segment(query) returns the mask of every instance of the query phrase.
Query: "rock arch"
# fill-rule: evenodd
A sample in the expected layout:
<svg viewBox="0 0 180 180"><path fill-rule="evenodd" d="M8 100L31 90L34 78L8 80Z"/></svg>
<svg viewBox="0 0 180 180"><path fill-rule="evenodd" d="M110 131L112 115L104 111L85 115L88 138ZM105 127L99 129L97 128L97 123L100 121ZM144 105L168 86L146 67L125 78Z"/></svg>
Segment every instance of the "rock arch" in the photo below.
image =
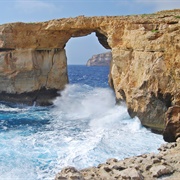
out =
<svg viewBox="0 0 180 180"><path fill-rule="evenodd" d="M78 37L85 36L95 31L99 41L105 48L110 48L107 41L107 38L99 28L99 23L107 18L99 18L99 22L96 26L92 18L87 18L80 16L81 17L74 18L55 20L42 23L31 23L27 24L23 23L13 23L0 26L2 34L0 41L0 58L2 63L1 78L1 83L4 85L0 87L1 95L0 99L2 100L20 102L32 104L35 100L37 104L44 105L51 104L52 98L57 96L57 91L62 90L68 82L67 71L66 69L67 65L66 53L64 49L65 45L71 37ZM42 95L44 94L46 98Z"/></svg>
<svg viewBox="0 0 180 180"><path fill-rule="evenodd" d="M110 83L116 94L117 99L126 101L129 113L133 117L138 115L143 125L159 131L164 129L164 118L168 108L175 106L180 106L180 56L179 51L180 47L179 42L180 27L178 15L180 10L173 11L165 11L150 15L102 17L87 17L81 16L74 18L67 18L38 23L15 23L0 25L0 100L18 101L23 100L29 103L35 100L42 104L48 104L50 99L57 95L55 91L63 89L68 80L66 70L66 56L64 48L65 45L71 37L78 37L87 35L95 31L99 41L105 48L112 48L112 59L110 75ZM45 94L46 98L40 98L43 94ZM177 133L172 137L177 138ZM45 102L41 100L47 99Z"/></svg>

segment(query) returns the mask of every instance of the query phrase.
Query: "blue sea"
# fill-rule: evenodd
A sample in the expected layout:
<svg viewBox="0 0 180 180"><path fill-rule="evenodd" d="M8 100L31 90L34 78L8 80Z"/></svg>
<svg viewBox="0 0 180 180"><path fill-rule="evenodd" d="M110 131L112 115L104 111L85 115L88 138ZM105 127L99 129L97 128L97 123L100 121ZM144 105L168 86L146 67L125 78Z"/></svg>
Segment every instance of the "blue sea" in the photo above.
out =
<svg viewBox="0 0 180 180"><path fill-rule="evenodd" d="M125 104L116 105L114 92L108 87L108 79L109 67L90 67L75 65L68 66L69 79L69 83L61 93L61 96L56 98L53 105L49 107L28 106L21 104L14 104L0 103L0 179L5 180L49 180L54 179L55 175L65 166L74 166L79 169L97 165L104 162L109 158L113 158L122 159L128 157L150 152L157 152L157 148L163 143L163 139L161 135L154 134L149 130L141 126L139 119L137 117L132 119L128 114Z"/></svg>

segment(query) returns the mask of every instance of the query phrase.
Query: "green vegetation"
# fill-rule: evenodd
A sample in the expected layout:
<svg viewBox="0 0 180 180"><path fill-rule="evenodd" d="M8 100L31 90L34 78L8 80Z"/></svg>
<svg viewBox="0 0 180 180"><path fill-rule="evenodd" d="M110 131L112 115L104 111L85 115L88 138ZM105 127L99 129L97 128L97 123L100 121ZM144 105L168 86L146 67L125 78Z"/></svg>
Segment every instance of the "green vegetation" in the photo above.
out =
<svg viewBox="0 0 180 180"><path fill-rule="evenodd" d="M153 13L151 14L141 14L141 18L142 17L154 16L156 14Z"/></svg>
<svg viewBox="0 0 180 180"><path fill-rule="evenodd" d="M144 17L150 15L148 14L143 14L140 16Z"/></svg>
<svg viewBox="0 0 180 180"><path fill-rule="evenodd" d="M152 29L154 30L151 30L151 32L156 33L160 32L156 29Z"/></svg>
<svg viewBox="0 0 180 180"><path fill-rule="evenodd" d="M180 18L180 16L175 16L175 18Z"/></svg>

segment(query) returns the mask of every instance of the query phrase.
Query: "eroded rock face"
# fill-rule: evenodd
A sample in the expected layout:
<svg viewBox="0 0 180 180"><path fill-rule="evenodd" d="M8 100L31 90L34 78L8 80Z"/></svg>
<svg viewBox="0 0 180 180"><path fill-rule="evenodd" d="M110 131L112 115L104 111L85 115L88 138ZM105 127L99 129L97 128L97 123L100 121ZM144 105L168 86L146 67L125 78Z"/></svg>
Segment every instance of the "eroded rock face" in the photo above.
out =
<svg viewBox="0 0 180 180"><path fill-rule="evenodd" d="M112 57L109 81L116 94L118 100L126 101L129 113L132 117L138 116L142 124L155 130L162 131L164 128L164 116L170 106L180 105L180 35L180 10L173 10L171 11L165 11L150 15L125 16L105 17L87 17L81 16L74 18L67 18L38 23L16 23L1 25L0 28L0 83L0 93L4 92L12 95L36 91L43 89L48 90L54 89L61 90L68 81L66 69L66 56L63 49L70 38L84 36L94 32L103 46L112 50Z"/></svg>
<svg viewBox="0 0 180 180"><path fill-rule="evenodd" d="M150 127L155 130L161 131L164 127L164 120L165 114L169 107L180 104L179 100L180 98L180 52L180 36L178 35L180 32L180 21L164 22L163 23L159 17L158 21L151 21L155 23L145 21L142 23L139 22L135 24L126 23L124 26L124 30L122 34L120 43L115 46L112 50L113 59L111 67L111 73L110 82L116 93L116 97L121 100L125 100L127 104L129 113L133 117L138 116L144 126ZM121 32L116 32L116 34L121 34ZM167 19L171 19L170 15Z"/></svg>
<svg viewBox="0 0 180 180"><path fill-rule="evenodd" d="M8 50L0 53L0 90L1 94L0 95L0 99L6 101L24 103L32 105L36 100L36 104L45 105L51 104L51 100L57 96L57 90L62 89L67 82L66 66L66 60L65 51L62 49L40 50L24 49L16 50Z"/></svg>
<svg viewBox="0 0 180 180"><path fill-rule="evenodd" d="M164 140L170 142L174 142L179 136L180 138L180 106L172 106L174 107L170 107L166 113L165 118L166 127L163 133L164 137Z"/></svg>
<svg viewBox="0 0 180 180"><path fill-rule="evenodd" d="M173 24L169 22L164 23L156 22L152 23L148 22L133 24L126 23L123 34L121 37L121 43L112 49L113 59L111 71L111 81L116 93L117 98L126 100L129 112L132 117L137 116L139 117L143 125L159 130L163 129L164 125L164 115L168 108L173 105L179 104L180 76L179 72L180 70L180 53L177 52L180 50L180 36L178 35L180 32L180 25L179 21Z"/></svg>

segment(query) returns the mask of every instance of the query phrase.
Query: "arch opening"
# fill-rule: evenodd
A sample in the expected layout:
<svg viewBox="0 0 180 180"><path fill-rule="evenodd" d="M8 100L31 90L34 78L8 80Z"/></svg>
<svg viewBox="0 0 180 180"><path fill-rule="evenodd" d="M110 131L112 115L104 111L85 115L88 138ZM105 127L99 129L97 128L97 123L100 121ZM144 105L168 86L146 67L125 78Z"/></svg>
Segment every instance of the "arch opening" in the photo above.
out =
<svg viewBox="0 0 180 180"><path fill-rule="evenodd" d="M67 63L68 73L69 84L79 83L82 84L84 83L88 85L98 87L100 82L103 81L104 85L102 86L107 87L108 85L108 77L110 66L110 62L112 58L110 48L107 42L107 38L99 33L97 37L97 32L94 32L89 35L75 38L74 37L69 40L65 47L67 59Z"/></svg>
<svg viewBox="0 0 180 180"><path fill-rule="evenodd" d="M111 49L107 41L107 37L102 34L98 32L94 32L90 34L85 36L79 37L72 37L67 43L65 47L67 59L67 64L70 65L85 65L90 58L94 55L104 53L111 51Z"/></svg>

